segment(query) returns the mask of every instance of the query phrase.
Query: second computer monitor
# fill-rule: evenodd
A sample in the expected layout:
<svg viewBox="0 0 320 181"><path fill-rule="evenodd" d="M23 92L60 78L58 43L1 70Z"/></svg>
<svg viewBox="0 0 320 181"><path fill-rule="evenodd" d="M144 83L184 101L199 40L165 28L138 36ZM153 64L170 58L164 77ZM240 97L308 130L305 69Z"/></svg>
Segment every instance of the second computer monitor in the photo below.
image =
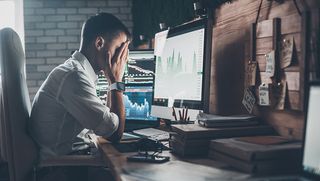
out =
<svg viewBox="0 0 320 181"><path fill-rule="evenodd" d="M129 54L129 58L125 71L124 76L124 80L127 85L133 84L138 85L136 84L145 85L153 85L154 69L155 63L153 50L130 50Z"/></svg>
<svg viewBox="0 0 320 181"><path fill-rule="evenodd" d="M152 101L153 87L151 86L126 86L126 90L124 93L124 100L126 117L127 123L131 121L157 121L157 118L151 116L151 107Z"/></svg>
<svg viewBox="0 0 320 181"><path fill-rule="evenodd" d="M204 108L204 80L205 54L205 39L206 27L205 20L200 20L179 26L169 30L161 55L156 57L154 89L154 100L152 108L152 115L167 119L173 119L172 114L172 107L179 108L188 107L191 119L195 119L198 112Z"/></svg>
<svg viewBox="0 0 320 181"><path fill-rule="evenodd" d="M125 130L131 130L148 127L153 127L158 126L159 122L157 118L151 115L151 109L153 94L153 88L154 68L155 64L154 57L154 50L130 50L128 58L129 59L125 69L123 81L124 81L126 85L126 89L123 95L123 99L125 107L126 123ZM108 83L104 75L100 73L97 86L97 93L101 100L106 104L107 102Z"/></svg>

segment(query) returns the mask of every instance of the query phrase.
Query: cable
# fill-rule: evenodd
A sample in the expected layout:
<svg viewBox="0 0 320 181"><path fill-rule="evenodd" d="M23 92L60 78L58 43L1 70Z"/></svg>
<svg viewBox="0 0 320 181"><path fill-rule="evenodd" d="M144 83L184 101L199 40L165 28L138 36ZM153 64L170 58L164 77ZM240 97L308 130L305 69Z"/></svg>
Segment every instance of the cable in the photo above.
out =
<svg viewBox="0 0 320 181"><path fill-rule="evenodd" d="M295 6L299 15L301 16L301 12L299 8L296 0L293 0Z"/></svg>
<svg viewBox="0 0 320 181"><path fill-rule="evenodd" d="M260 3L259 7L256 18L255 22L257 25L259 17L262 5L263 0L261 0Z"/></svg>

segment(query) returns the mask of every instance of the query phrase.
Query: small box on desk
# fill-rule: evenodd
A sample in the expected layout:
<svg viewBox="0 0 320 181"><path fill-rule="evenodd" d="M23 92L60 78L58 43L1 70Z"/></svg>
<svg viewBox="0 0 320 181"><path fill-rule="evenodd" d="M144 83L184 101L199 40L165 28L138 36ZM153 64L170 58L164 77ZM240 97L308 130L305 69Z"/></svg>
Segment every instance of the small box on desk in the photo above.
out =
<svg viewBox="0 0 320 181"><path fill-rule="evenodd" d="M216 128L210 128L202 127L197 124L182 124L180 125L172 125L172 131L173 133L170 138L169 142L172 148L172 152L182 156L196 156L207 155L209 148L209 144L210 140L214 139L236 137L242 136L263 135L269 135L274 133L273 127L264 125L245 127L238 127Z"/></svg>
<svg viewBox="0 0 320 181"><path fill-rule="evenodd" d="M221 139L211 140L210 144L209 157L213 159L227 163L231 166L241 171L253 174L260 174L283 173L292 173L299 170L299 168L301 161L300 159L302 148L301 142L293 142L289 140L279 136L254 136L256 137L233 138L225 139Z"/></svg>

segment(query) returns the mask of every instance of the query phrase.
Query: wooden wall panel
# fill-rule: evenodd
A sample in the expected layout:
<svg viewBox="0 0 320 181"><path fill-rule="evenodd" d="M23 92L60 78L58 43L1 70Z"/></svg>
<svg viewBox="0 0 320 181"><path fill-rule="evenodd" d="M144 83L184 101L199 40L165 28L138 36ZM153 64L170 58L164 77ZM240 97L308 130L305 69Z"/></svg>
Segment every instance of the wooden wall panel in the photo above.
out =
<svg viewBox="0 0 320 181"><path fill-rule="evenodd" d="M227 115L247 113L241 103L244 90L244 74L246 65L250 57L250 30L251 24L255 22L260 1L254 0L241 0L226 4L215 10L215 23L213 29L212 60L211 66L212 70L210 94L210 112L217 114ZM283 111L277 111L266 108L254 108L254 114L260 115L265 121L274 126L278 133L285 136L301 139L304 121L304 112L289 110L300 108L299 95L300 64L304 62L301 56L301 39L300 35L301 29L301 19L296 9L292 0L288 0L281 4L275 2L263 1L262 7L257 28L257 36L260 37L257 41L257 59L260 71L265 71L265 59L264 54L268 52L272 49L272 27L267 25L272 23L272 19L278 17L282 19L282 27L281 25L282 38L289 38L293 36L296 44L296 58L297 62L293 62L291 66L285 69L286 75L288 81L287 104L290 108ZM307 7L320 6L320 3L314 0L307 0ZM265 78L264 72L260 72L261 79ZM301 10L303 6L299 3Z"/></svg>
<svg viewBox="0 0 320 181"><path fill-rule="evenodd" d="M292 59L292 62L290 66L282 70L284 73L282 77L287 80L287 90L291 96L287 96L286 98L290 104L285 104L285 109L289 109L300 110L303 104L300 100L301 93L299 95L300 87L300 73L302 61L301 58L301 16L298 14L294 14L290 15L281 17L281 41L288 40L293 38L295 44L294 47L294 51ZM265 74L266 66L266 59L265 54L273 50L273 20L266 20L258 23L257 26L256 55L259 68L261 83L265 83L272 84L272 79L268 78ZM291 94L291 91L295 91L296 94Z"/></svg>
<svg viewBox="0 0 320 181"><path fill-rule="evenodd" d="M258 23L257 27L257 31L256 36L260 38L271 37L273 34L272 30L273 32L272 26L269 25L272 25L272 20L266 20L264 21L263 21L259 23Z"/></svg>
<svg viewBox="0 0 320 181"><path fill-rule="evenodd" d="M301 32L301 18L299 14L297 13L295 13L290 15L282 17L281 18L281 33L284 34L298 33Z"/></svg>

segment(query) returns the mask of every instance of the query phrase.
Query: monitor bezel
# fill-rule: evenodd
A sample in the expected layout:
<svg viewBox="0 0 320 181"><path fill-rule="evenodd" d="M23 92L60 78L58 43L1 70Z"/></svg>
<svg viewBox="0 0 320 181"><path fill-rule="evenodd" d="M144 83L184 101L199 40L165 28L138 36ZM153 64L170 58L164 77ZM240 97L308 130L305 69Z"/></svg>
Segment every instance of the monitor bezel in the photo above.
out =
<svg viewBox="0 0 320 181"><path fill-rule="evenodd" d="M199 19L189 22L186 23L176 27L169 29L168 35L167 37L169 38L183 33L190 32L194 30L198 30L204 28L204 35L203 62L203 71L202 84L201 101L191 100L183 100L183 102L181 105L180 102L182 100L175 100L174 107L178 108L187 107L195 110L199 110L208 113L209 111L209 105L210 85L211 63L211 55L207 52L212 50L211 49L209 45L209 41L210 43L212 42L207 39L211 37L209 29L208 20L207 18L202 18L204 19ZM154 97L152 106L155 108L160 107L167 108L167 106L160 105L155 103L155 99ZM193 103L196 102L200 106L192 108L192 103ZM157 70L155 65L155 75Z"/></svg>
<svg viewBox="0 0 320 181"><path fill-rule="evenodd" d="M308 116L309 100L310 92L309 92L311 87L314 86L319 86L320 88L320 80L315 80L317 81L312 81L308 83L308 87L307 85L304 91L308 93L305 96L304 106L306 109L304 122L304 126L303 141L302 140L303 144L300 160L301 158L301 167L300 169L303 175L304 176L308 178L313 178L320 179L320 175L317 175L313 173L309 172L305 170L304 169L303 160L305 149L305 145L306 133Z"/></svg>

